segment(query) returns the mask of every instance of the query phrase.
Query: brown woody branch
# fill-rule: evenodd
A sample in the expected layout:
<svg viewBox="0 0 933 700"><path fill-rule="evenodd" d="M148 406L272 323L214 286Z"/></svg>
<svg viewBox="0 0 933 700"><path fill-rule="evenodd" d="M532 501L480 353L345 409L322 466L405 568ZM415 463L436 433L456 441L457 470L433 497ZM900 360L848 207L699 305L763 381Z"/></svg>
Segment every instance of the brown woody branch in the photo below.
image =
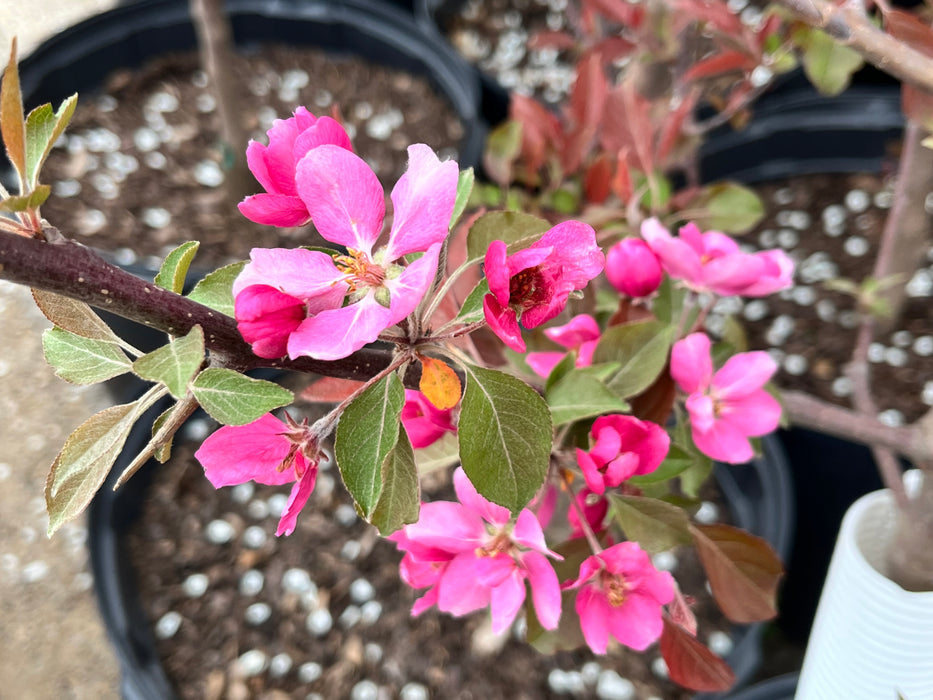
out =
<svg viewBox="0 0 933 700"><path fill-rule="evenodd" d="M89 248L66 239L52 243L0 231L0 279L60 294L173 335L183 335L199 324L204 332L206 348L226 366L241 371L263 367L284 369L348 379L367 380L390 364L393 355L389 350L363 349L342 360L326 362L304 357L293 360L283 358L270 360L257 357L238 332L235 320L183 296L172 293L108 263Z"/></svg>

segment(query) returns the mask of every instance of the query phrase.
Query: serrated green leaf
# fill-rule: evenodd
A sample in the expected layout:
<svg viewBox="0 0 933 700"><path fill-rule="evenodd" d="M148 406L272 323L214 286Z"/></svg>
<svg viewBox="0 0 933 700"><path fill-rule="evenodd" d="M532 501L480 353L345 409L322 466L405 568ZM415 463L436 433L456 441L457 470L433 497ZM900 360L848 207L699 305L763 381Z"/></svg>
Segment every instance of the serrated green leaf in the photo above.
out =
<svg viewBox="0 0 933 700"><path fill-rule="evenodd" d="M135 360L132 366L135 373L144 379L164 384L175 399L182 399L188 393L188 384L200 367L204 359L204 336L200 325L195 325L187 335L173 340L167 344Z"/></svg>
<svg viewBox="0 0 933 700"><path fill-rule="evenodd" d="M627 411L629 407L627 403L620 399L601 382L589 374L573 370L556 382L547 392L547 400L554 425L559 425L607 413L618 413Z"/></svg>
<svg viewBox="0 0 933 700"><path fill-rule="evenodd" d="M695 449L688 451L692 458L691 464L680 475L680 483L682 491L688 496L692 498L698 497L700 488L705 484L713 470L713 464L712 459Z"/></svg>
<svg viewBox="0 0 933 700"><path fill-rule="evenodd" d="M33 288L32 293L33 298L43 315L57 327L83 337L113 343L123 344L121 340L111 329L91 308L88 304L57 294Z"/></svg>
<svg viewBox="0 0 933 700"><path fill-rule="evenodd" d="M27 181L32 188L38 185L41 168L52 147L64 131L74 112L77 104L78 95L74 94L62 102L57 112L53 112L51 104L44 104L32 110L27 117L25 130L26 146L26 169Z"/></svg>
<svg viewBox="0 0 933 700"><path fill-rule="evenodd" d="M420 483L415 461L414 452L406 432L401 429L397 442L384 459L381 470L382 481L380 495L372 513L371 522L384 537L403 527L418 520L420 508Z"/></svg>
<svg viewBox="0 0 933 700"><path fill-rule="evenodd" d="M248 377L232 370L221 368L208 368L197 375L191 384L192 392L204 410L219 422L226 425L243 425L248 424L276 408L290 404L295 400L291 392L272 382Z"/></svg>
<svg viewBox="0 0 933 700"><path fill-rule="evenodd" d="M405 399L404 387L395 372L387 375L367 389L348 406L341 417L336 432L335 446L336 460L346 487L353 497L359 511L367 519L372 517L379 500L383 482L382 468L389 454L398 443L400 430L400 415Z"/></svg>
<svg viewBox="0 0 933 700"><path fill-rule="evenodd" d="M66 522L80 514L90 502L102 484L120 452L135 421L151 404L154 399L144 397L133 403L110 407L89 418L70 435L52 465L46 484L45 495L49 519L48 531L49 537Z"/></svg>
<svg viewBox="0 0 933 700"><path fill-rule="evenodd" d="M682 509L660 500L635 496L610 495L609 500L613 516L625 534L626 538L637 542L648 553L653 554L667 550L679 545L692 543L689 518Z"/></svg>
<svg viewBox="0 0 933 700"><path fill-rule="evenodd" d="M658 290L652 306L652 310L659 320L665 323L674 324L681 315L688 292L685 288L678 285L669 276L665 276ZM688 325L685 327L693 327Z"/></svg>
<svg viewBox="0 0 933 700"><path fill-rule="evenodd" d="M620 398L627 398L638 394L648 388L657 378L667 364L674 332L673 327L661 321L642 321L611 327L603 334L596 347L593 358L593 363L610 362L618 362L622 367L606 381L606 386Z"/></svg>
<svg viewBox="0 0 933 700"><path fill-rule="evenodd" d="M25 145L26 131L17 62L17 42L14 36L12 43L10 58L3 75L2 83L0 83L0 130L9 161L17 171L21 187L20 194L25 196L29 191L26 178L26 166Z"/></svg>
<svg viewBox="0 0 933 700"><path fill-rule="evenodd" d="M832 96L838 95L848 87L852 76L864 63L862 56L854 50L846 46L821 30L807 27L794 32L794 38L802 50L802 61L805 73L813 84L822 94Z"/></svg>
<svg viewBox="0 0 933 700"><path fill-rule="evenodd" d="M460 323L466 325L483 320L484 316L483 298L489 293L488 281L483 277L477 284L464 301L456 320Z"/></svg>
<svg viewBox="0 0 933 700"><path fill-rule="evenodd" d="M44 331L42 339L43 349L46 361L54 368L55 374L66 381L76 384L85 385L97 383L125 373L131 369L131 363L116 343L83 337L60 328L54 327Z"/></svg>
<svg viewBox="0 0 933 700"><path fill-rule="evenodd" d="M0 211L13 212L20 212L40 207L48 198L51 192L51 187L47 185L39 185L32 191L26 195L8 197L0 201Z"/></svg>
<svg viewBox="0 0 933 700"><path fill-rule="evenodd" d="M188 241L177 247L168 254L162 264L159 272L153 282L158 286L178 294L182 293L189 267L199 247L199 241Z"/></svg>
<svg viewBox="0 0 933 700"><path fill-rule="evenodd" d="M726 182L707 186L705 196L705 214L694 218L705 228L735 234L747 232L760 222L764 215L764 206L761 200L753 190L736 183Z"/></svg>
<svg viewBox="0 0 933 700"><path fill-rule="evenodd" d="M232 292L232 286L234 281L246 264L244 260L220 268L206 275L203 279L199 281L187 296L191 299L225 315L233 317L234 313L234 300Z"/></svg>
<svg viewBox="0 0 933 700"><path fill-rule="evenodd" d="M546 403L531 387L512 376L499 371L463 365L466 382L458 428L461 461L465 472L480 494L516 513L526 506L544 482L549 464L552 436L551 416Z"/></svg>
<svg viewBox="0 0 933 700"><path fill-rule="evenodd" d="M458 182L455 203L448 229L453 230L468 205L475 181L474 169L471 167L460 172L458 178Z"/></svg>
<svg viewBox="0 0 933 700"><path fill-rule="evenodd" d="M470 228L467 238L467 252L468 264L483 260L490 245L494 240L500 240L509 245L527 241L529 245L538 237L548 231L551 227L550 223L543 219L522 212L506 211L502 212L489 212L479 217Z"/></svg>

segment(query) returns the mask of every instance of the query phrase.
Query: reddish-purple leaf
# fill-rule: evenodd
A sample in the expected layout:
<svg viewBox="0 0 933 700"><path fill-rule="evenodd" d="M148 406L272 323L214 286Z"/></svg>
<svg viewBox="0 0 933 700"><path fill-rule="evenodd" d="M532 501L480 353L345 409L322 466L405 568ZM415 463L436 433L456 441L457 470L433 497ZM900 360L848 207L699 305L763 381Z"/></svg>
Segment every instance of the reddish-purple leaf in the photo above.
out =
<svg viewBox="0 0 933 700"><path fill-rule="evenodd" d="M587 201L591 203L603 203L609 195L611 190L612 164L607 155L603 152L587 167L584 178L584 192Z"/></svg>
<svg viewBox="0 0 933 700"><path fill-rule="evenodd" d="M682 80L687 83L703 78L714 76L733 71L739 71L754 67L755 63L746 53L738 51L726 51L702 60L694 64L682 75Z"/></svg>
<svg viewBox="0 0 933 700"><path fill-rule="evenodd" d="M933 58L933 27L912 13L897 9L892 9L884 14L884 21L885 29L894 37L906 43L918 51Z"/></svg>
<svg viewBox="0 0 933 700"><path fill-rule="evenodd" d="M661 653L667 665L670 678L677 684L696 691L724 691L732 687L735 681L735 674L726 662L682 628L665 616L663 630L660 642Z"/></svg>
<svg viewBox="0 0 933 700"><path fill-rule="evenodd" d="M692 525L691 529L701 561L709 580L713 596L723 613L731 620L738 623L748 623L770 619L776 616L776 595L779 581L784 572L782 564L773 549L764 539L729 525L715 524L711 525Z"/></svg>

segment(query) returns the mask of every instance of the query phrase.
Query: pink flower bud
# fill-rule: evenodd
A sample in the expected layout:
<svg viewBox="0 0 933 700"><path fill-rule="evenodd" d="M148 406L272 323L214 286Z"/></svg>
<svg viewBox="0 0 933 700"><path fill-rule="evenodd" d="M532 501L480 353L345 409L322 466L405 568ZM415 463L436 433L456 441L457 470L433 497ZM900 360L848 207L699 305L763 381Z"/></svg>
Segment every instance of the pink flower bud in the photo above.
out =
<svg viewBox="0 0 933 700"><path fill-rule="evenodd" d="M645 297L656 291L662 281L662 267L657 257L645 241L634 238L627 238L614 245L607 254L606 274L610 282L620 293L633 298Z"/></svg>

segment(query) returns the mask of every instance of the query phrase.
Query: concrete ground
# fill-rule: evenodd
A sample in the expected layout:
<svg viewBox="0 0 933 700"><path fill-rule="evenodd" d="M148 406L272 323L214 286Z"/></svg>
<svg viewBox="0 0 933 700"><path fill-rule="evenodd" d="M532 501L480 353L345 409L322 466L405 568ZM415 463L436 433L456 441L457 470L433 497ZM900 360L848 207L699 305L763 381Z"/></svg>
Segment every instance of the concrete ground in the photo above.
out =
<svg viewBox="0 0 933 700"><path fill-rule="evenodd" d="M74 387L57 378L42 358L41 331L49 325L34 305L27 289L0 281L0 698L31 700L107 700L119 698L119 670L101 623L91 588L85 543L87 533L82 520L66 526L50 540L46 535L44 486L48 469L69 432L86 418L106 405L103 389ZM0 54L5 65L11 38L18 35L20 57L25 56L45 38L83 18L116 4L114 0L53 0L46 2L0 0Z"/></svg>

